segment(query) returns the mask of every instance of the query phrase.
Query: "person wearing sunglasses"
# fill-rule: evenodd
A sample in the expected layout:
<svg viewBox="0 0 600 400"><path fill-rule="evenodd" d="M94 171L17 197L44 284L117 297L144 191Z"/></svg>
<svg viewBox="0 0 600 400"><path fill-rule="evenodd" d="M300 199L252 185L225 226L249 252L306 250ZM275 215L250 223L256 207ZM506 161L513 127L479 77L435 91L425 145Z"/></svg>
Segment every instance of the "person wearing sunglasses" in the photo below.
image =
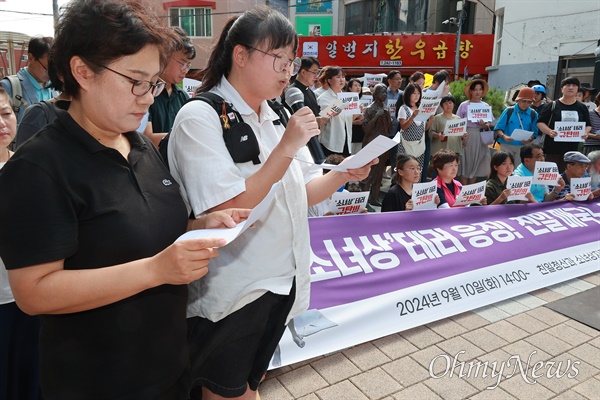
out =
<svg viewBox="0 0 600 400"><path fill-rule="evenodd" d="M174 44L174 49L165 68L159 77L166 83L164 90L154 99L154 103L150 106L148 122L144 134L150 138L157 148L161 139L171 130L177 113L183 105L189 98L187 92L178 86L183 80L190 69L192 61L196 56L196 51L193 43L184 30L179 27L173 27L172 29L177 38Z"/></svg>
<svg viewBox="0 0 600 400"><path fill-rule="evenodd" d="M20 69L16 74L21 86L22 99L14 99L14 91L11 81L6 77L1 80L0 83L7 92L13 103L13 108L17 117L17 127L22 119L26 108L30 105L43 100L49 100L59 93L52 90L47 84L49 80L48 71L48 57L53 41L53 37L45 37L37 36L30 39L28 45L28 51L27 66Z"/></svg>
<svg viewBox="0 0 600 400"><path fill-rule="evenodd" d="M187 283L206 275L208 263L225 243L224 239L212 238L175 241L189 228L234 226L249 210L214 213L190 221L177 184L148 138L136 131L148 108L164 87L158 75L166 64L173 35L146 6L135 0L72 0L60 13L49 69L62 79L64 91L73 98L68 111L57 110L57 118L19 148L2 169L0 176L0 255L7 269L11 288L18 307L29 315L41 315L40 349L42 397L46 400L117 399L187 399L190 385L186 319Z"/></svg>

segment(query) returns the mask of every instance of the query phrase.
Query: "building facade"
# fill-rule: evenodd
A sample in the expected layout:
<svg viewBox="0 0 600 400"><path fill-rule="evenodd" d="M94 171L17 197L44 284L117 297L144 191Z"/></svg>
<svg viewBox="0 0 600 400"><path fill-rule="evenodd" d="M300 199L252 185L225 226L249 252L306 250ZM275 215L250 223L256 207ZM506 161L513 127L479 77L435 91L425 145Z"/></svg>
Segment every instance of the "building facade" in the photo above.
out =
<svg viewBox="0 0 600 400"><path fill-rule="evenodd" d="M493 65L488 68L489 84L505 90L520 83L526 83L530 80L538 80L547 86L547 93L552 98L560 97L560 80L567 76L577 76L582 83L593 83L595 54L600 36L600 0L569 1L547 0L496 0L494 12L496 16L495 39Z"/></svg>
<svg viewBox="0 0 600 400"><path fill-rule="evenodd" d="M462 26L462 33L492 33L494 25L494 15L480 11L481 7L469 1L461 0L334 0L330 1L302 0L221 0L217 1L197 0L144 0L151 5L168 26L181 26L191 36L196 46L198 55L192 64L192 70L199 70L205 67L211 48L228 19L258 4L263 4L279 10L295 24L298 33L302 36L362 35L367 34L440 33L457 34L457 4L464 4L465 11ZM483 2L493 4L493 0L480 0Z"/></svg>

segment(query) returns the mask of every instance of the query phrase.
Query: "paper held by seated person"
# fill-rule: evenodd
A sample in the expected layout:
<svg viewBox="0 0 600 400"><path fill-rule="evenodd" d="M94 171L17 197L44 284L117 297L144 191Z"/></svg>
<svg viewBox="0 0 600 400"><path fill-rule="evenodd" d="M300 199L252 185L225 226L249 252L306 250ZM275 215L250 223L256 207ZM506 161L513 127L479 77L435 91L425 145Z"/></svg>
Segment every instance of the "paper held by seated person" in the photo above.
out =
<svg viewBox="0 0 600 400"><path fill-rule="evenodd" d="M210 238L222 238L226 239L226 244L230 243L234 240L257 221L266 213L274 199L280 183L276 182L262 201L258 205L254 207L246 220L239 223L233 228L202 229L189 231L179 237L176 242L184 240Z"/></svg>
<svg viewBox="0 0 600 400"><path fill-rule="evenodd" d="M532 131L529 131L516 128L518 129L514 129L510 136L513 139L517 141L525 141L530 139L534 135Z"/></svg>

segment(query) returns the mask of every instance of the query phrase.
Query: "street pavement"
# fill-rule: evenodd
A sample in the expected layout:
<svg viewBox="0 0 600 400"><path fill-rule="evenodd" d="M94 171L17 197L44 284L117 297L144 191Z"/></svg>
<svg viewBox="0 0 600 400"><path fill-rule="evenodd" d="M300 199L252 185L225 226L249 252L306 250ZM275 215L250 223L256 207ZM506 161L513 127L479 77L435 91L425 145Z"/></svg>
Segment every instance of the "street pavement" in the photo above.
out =
<svg viewBox="0 0 600 400"><path fill-rule="evenodd" d="M600 399L600 331L554 311L544 305L549 303L600 286L600 271L585 276L422 326L394 334L347 349L270 371L259 390L262 400L353 400L382 399L386 400L457 399L491 400ZM476 374L477 363L488 361L487 377L483 377L482 367ZM490 375L494 360L497 372L504 366L502 374ZM596 307L600 307L600 297L594 300ZM451 369L456 356L456 367Z"/></svg>

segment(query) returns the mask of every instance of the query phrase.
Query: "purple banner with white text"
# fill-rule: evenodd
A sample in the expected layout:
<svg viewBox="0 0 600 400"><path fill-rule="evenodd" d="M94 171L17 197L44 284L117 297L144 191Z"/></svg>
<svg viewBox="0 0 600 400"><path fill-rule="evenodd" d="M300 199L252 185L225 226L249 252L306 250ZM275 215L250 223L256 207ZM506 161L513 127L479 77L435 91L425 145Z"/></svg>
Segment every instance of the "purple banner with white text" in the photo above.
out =
<svg viewBox="0 0 600 400"><path fill-rule="evenodd" d="M311 295L309 311L294 319L282 340L271 367L294 363L477 308L600 270L600 200L587 202L562 202L473 207L437 210L389 213L377 213L315 218L309 219L311 235Z"/></svg>

